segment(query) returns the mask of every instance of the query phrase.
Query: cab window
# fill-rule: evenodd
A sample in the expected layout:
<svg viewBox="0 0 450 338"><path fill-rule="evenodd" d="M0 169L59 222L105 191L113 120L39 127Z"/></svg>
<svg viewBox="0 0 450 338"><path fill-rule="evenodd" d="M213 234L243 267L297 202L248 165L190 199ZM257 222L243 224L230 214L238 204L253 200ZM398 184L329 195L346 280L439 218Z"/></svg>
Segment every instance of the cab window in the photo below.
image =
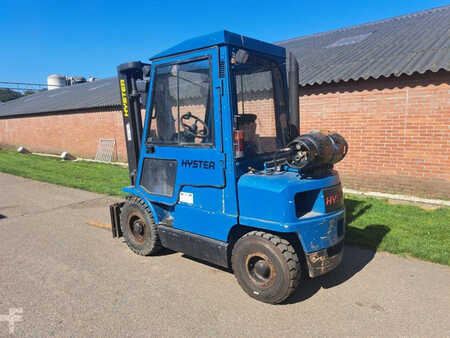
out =
<svg viewBox="0 0 450 338"><path fill-rule="evenodd" d="M213 145L213 112L210 67L210 59L201 59L196 61L166 65L156 67L153 87L150 124L148 142L157 144L168 145L209 146Z"/></svg>
<svg viewBox="0 0 450 338"><path fill-rule="evenodd" d="M242 64L235 60L233 57L231 61L234 78L235 96L235 113L234 117L235 125L235 130L243 131L244 149L244 156L250 157L274 152L285 144L287 139L287 104L280 65L268 59L246 52L247 56Z"/></svg>

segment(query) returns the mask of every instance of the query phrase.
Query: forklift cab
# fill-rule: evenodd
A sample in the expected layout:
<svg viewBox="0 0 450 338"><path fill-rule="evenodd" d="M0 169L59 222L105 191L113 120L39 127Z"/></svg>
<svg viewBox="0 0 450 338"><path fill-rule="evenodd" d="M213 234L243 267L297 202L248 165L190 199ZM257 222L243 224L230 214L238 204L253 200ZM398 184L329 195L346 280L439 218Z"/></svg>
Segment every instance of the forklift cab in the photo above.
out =
<svg viewBox="0 0 450 338"><path fill-rule="evenodd" d="M277 158L297 135L298 127L295 117L289 115L285 49L277 46L225 31L186 41L151 58L151 64L136 62L119 65L118 70L130 174L132 185L123 189L130 196L127 203L110 206L114 236L124 236L131 249L139 254L153 254L158 247L166 247L229 268L237 243L252 234L262 241L278 241L289 246L295 255L315 255L312 260L307 259L310 276L321 275L338 265L342 256L343 222L344 214L339 176L333 171L323 177L306 179L293 169L267 171L267 163L272 162L279 169ZM276 294L266 288L277 272L268 253L245 258L249 282L237 276L239 283L251 296L264 301L275 303L287 297L298 276L287 275L289 286ZM333 208L325 208L324 195L337 196ZM145 107L145 120L142 124L140 110ZM299 258L288 264L299 264Z"/></svg>
<svg viewBox="0 0 450 338"><path fill-rule="evenodd" d="M214 239L226 241L231 228L238 223L238 199L237 180L250 167L261 170L265 159L288 142L287 108L287 95L285 65L285 52L283 48L227 32L220 32L204 38L188 41L159 54L152 58L148 99L135 184L125 191L135 194L139 193L143 198L157 204L159 221L168 222L175 228L203 235ZM254 104L259 100L266 102L263 106Z"/></svg>

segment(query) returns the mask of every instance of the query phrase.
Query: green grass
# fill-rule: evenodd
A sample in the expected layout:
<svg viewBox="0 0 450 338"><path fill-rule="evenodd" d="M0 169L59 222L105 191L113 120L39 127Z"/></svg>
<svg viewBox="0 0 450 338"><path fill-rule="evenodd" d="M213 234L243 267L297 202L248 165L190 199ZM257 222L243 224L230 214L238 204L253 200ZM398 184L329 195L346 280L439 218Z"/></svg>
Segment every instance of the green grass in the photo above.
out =
<svg viewBox="0 0 450 338"><path fill-rule="evenodd" d="M347 221L347 227L346 242L374 249L386 251L403 256L410 256L441 264L450 265L450 207L441 207L434 210L426 210L414 205L392 205L385 200L347 195L345 200Z"/></svg>
<svg viewBox="0 0 450 338"><path fill-rule="evenodd" d="M347 214L347 242L376 250L382 250L405 256L411 256L425 260L442 264L450 265L450 208L444 207L433 210L425 210L419 207L411 205L392 205L385 200L347 195L345 203ZM86 190L104 194L123 196L120 188L129 185L128 169L113 165L88 162L69 162L58 159L33 155L22 155L15 152L5 151L0 151L0 171L37 180Z"/></svg>
<svg viewBox="0 0 450 338"><path fill-rule="evenodd" d="M130 180L128 174L128 169L117 165L99 163L83 161L72 162L68 161L64 161L58 158L38 156L39 155L23 155L16 152L6 151L0 151L0 171L3 172L36 180L85 190L98 193L112 195L125 196L121 189L122 187L130 185Z"/></svg>

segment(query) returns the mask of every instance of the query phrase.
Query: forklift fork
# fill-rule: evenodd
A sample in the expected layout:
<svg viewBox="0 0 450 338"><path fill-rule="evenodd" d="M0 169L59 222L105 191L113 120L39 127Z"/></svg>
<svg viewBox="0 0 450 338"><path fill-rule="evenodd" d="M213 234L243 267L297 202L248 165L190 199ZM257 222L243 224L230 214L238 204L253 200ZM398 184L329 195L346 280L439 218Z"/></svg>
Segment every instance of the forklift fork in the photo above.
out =
<svg viewBox="0 0 450 338"><path fill-rule="evenodd" d="M119 202L109 206L110 210L111 224L111 226L113 238L120 237L123 235L120 223L120 218L121 208L123 207L124 203L125 202Z"/></svg>

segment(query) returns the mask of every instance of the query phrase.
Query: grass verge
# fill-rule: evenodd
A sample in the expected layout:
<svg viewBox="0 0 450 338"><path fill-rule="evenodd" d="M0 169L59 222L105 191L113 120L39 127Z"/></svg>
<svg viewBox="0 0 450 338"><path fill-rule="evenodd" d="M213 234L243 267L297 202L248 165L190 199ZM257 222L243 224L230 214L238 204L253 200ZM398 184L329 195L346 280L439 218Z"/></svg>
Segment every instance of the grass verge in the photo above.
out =
<svg viewBox="0 0 450 338"><path fill-rule="evenodd" d="M450 265L450 208L444 207L433 210L426 210L413 205L393 205L384 200L350 195L346 195L347 229L346 242L377 250L382 250L405 256L410 256L441 264ZM69 162L54 158L31 155L22 155L15 152L5 151L0 151L0 171L15 175L42 181L104 194L124 196L120 188L129 185L128 169L113 165L88 162Z"/></svg>
<svg viewBox="0 0 450 338"><path fill-rule="evenodd" d="M98 193L111 195L124 196L120 188L130 185L128 173L128 169L117 165L99 163L83 161L72 162L70 161L64 161L58 158L35 155L23 155L16 152L8 151L0 151L0 171L3 172L36 180L80 189Z"/></svg>
<svg viewBox="0 0 450 338"><path fill-rule="evenodd" d="M347 224L346 242L374 249L386 251L403 256L410 256L441 264L450 265L450 207L441 207L434 210L426 210L414 205L390 205L387 200L347 195L345 200Z"/></svg>

